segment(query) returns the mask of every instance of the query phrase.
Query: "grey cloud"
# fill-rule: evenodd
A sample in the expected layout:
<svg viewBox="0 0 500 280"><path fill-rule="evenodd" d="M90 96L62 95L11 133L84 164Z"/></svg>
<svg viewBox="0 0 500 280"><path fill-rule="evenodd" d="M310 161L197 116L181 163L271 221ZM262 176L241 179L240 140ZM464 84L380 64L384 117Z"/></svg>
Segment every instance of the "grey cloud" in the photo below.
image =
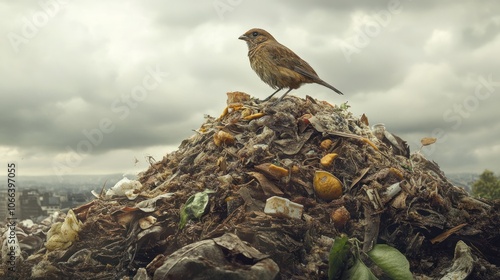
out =
<svg viewBox="0 0 500 280"><path fill-rule="evenodd" d="M310 63L322 78L345 92L344 96L333 95L326 89L316 85L306 85L290 93L303 97L307 94L337 104L348 101L356 115L367 113L371 123L384 122L390 131L411 142L413 151L418 149L419 139L441 128L446 134L446 142L438 143L429 157L438 162L445 171L468 170L479 172L484 168L495 168L497 160L482 150L500 145L496 132L499 128L497 109L500 87L498 69L499 20L500 9L494 0L484 1L481 5L465 1L400 1L402 10L383 23L378 22L380 31L374 35L364 34L367 22L376 20L376 14L386 10L389 2L359 1L353 3L346 1L273 1L220 1L231 6L221 15L214 7L214 1L196 3L156 1L125 6L120 2L70 2L15 53L6 34L22 31L23 18L41 9L38 3L18 1L3 5L0 31L5 41L0 47L2 56L0 92L0 150L18 150L33 167L45 168L40 162L50 162L58 155L65 153L68 146L74 149L85 137L81 130L98 129L100 120L109 118L115 126L113 132L103 134L102 144L95 145L85 161L85 170L91 170L92 161L111 153L124 159L155 146L176 146L203 122L203 114L219 115L225 105L227 91L241 90L263 99L273 91L256 76L249 66L246 45L236 38L251 27L264 28ZM130 96L133 89L143 83L148 67L158 67L169 75L127 114L112 104L124 106L122 96ZM352 43L356 36L368 36L368 43L357 47L358 51L347 59L341 43ZM480 77L492 80L488 97L475 95ZM469 107L466 118L456 107L464 105ZM114 173L112 158L107 165Z"/></svg>

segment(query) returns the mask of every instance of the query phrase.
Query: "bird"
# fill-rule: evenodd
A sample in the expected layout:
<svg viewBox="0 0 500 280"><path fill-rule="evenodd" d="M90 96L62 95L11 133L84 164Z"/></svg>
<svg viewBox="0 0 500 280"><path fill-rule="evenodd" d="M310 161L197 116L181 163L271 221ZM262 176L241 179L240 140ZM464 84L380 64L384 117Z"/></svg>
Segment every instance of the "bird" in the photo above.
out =
<svg viewBox="0 0 500 280"><path fill-rule="evenodd" d="M337 93L343 95L341 91L321 79L310 65L291 50L277 41L269 32L259 28L254 28L249 30L238 38L246 42L248 47L248 55L251 67L263 81L276 91L262 101L267 101L278 92L285 88L289 89L279 98L277 102L281 101L291 90L299 88L302 84L309 83L316 83L331 89Z"/></svg>

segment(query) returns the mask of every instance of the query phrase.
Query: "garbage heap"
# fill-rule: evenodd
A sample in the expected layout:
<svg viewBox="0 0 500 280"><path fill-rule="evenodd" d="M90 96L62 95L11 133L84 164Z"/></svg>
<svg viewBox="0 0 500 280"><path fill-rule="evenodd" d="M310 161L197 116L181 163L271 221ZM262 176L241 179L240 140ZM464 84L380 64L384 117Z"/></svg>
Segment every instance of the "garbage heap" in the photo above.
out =
<svg viewBox="0 0 500 280"><path fill-rule="evenodd" d="M388 278L363 255L377 244L386 244L402 253L409 262L411 274L417 279L500 279L500 203L475 199L449 182L436 163L429 161L419 152L411 154L405 142L379 125L371 129L366 116L354 117L346 104L334 105L308 97L304 99L290 96L279 103L261 102L242 92L228 93L228 105L220 117L206 116L206 120L193 136L183 141L178 149L156 162L152 158L149 169L140 174L138 179L101 193L95 200L69 212L61 228L75 228L74 239L49 244L49 239L65 231L54 229L44 246L20 264L23 279L49 278L60 279L328 279L330 251L335 239L343 235L359 243L358 254L377 277ZM423 146L432 144L434 139L422 139ZM351 260L346 262L344 270L353 265Z"/></svg>

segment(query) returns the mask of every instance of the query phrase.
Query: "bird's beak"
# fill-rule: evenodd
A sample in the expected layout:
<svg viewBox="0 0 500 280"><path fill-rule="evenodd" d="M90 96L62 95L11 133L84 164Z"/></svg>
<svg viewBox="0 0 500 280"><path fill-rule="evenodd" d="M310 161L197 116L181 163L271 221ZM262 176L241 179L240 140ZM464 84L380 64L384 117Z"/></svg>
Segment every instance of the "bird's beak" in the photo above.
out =
<svg viewBox="0 0 500 280"><path fill-rule="evenodd" d="M249 38L245 35L241 35L238 39L246 41L248 41Z"/></svg>

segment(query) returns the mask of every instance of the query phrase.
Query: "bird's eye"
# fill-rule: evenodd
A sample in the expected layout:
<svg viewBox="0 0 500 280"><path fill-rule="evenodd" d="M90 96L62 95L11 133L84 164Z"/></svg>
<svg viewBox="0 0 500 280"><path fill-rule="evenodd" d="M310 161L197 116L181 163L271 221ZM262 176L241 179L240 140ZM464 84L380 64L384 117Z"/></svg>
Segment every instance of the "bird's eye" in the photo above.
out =
<svg viewBox="0 0 500 280"><path fill-rule="evenodd" d="M258 36L260 34L257 32L253 32L252 35L254 37Z"/></svg>

